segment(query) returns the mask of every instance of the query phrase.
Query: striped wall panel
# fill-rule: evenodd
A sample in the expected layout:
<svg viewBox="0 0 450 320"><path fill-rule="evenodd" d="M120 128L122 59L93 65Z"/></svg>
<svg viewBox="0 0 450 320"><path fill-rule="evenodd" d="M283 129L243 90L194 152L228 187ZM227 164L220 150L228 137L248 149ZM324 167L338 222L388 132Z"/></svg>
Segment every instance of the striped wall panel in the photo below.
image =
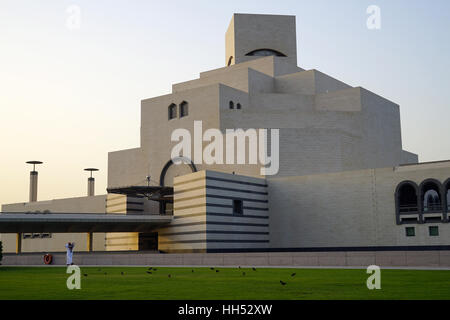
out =
<svg viewBox="0 0 450 320"><path fill-rule="evenodd" d="M135 198L124 195L112 194L108 194L106 200L106 214L144 214L144 200L140 198ZM106 251L137 250L139 249L139 237L138 233L105 233Z"/></svg>
<svg viewBox="0 0 450 320"><path fill-rule="evenodd" d="M163 251L172 252L206 252L206 192L205 187L206 183L205 176L205 172L201 171L183 176L174 178L174 219L171 224L162 228L158 229L158 248Z"/></svg>
<svg viewBox="0 0 450 320"><path fill-rule="evenodd" d="M170 225L158 230L160 249L168 252L205 251L209 249L237 249L256 248L263 249L269 247L269 230L267 185L264 179L255 178L210 171L202 171L175 178L174 183L174 220ZM238 214L233 211L233 200L243 201L243 214Z"/></svg>
<svg viewBox="0 0 450 320"><path fill-rule="evenodd" d="M262 179L229 174L211 171L206 171L206 178L207 227L207 249L223 249L268 248L269 244L269 231L268 194L266 181ZM242 201L243 206L243 210L242 214L236 214L233 210L233 200Z"/></svg>

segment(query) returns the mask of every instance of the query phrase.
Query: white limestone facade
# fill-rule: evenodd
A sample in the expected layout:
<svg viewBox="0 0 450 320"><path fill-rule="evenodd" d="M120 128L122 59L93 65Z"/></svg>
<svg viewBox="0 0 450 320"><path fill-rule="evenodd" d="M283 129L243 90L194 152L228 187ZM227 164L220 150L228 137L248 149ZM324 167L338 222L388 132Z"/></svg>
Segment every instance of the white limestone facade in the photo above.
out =
<svg viewBox="0 0 450 320"><path fill-rule="evenodd" d="M249 15L247 24L242 22L248 15L235 15L230 26L244 25L242 30L228 31L227 36L227 51L233 42L233 48L245 41L245 48L252 51L271 43L264 40L247 41L254 33L268 39L273 32L284 34L276 39L287 44L274 44L273 50L287 52L288 56L248 56L242 61L223 68L201 73L198 79L172 85L172 93L154 98L141 100L141 135L139 148L109 153L108 186L113 187L143 183L146 175L159 179L163 168L171 158L171 150L178 142L171 141L171 134L175 129L182 128L189 130L193 136L194 121L202 121L203 131L214 127L225 133L226 129L275 128L280 130L280 168L277 176L303 175L385 167L418 162L418 156L402 149L399 105L360 87L353 87L316 70L303 70L296 65L297 50L290 42L295 35L295 17L256 15ZM260 177L260 165L246 165L196 164L198 170L211 170ZM168 110L172 105L176 111L176 117L168 120ZM182 103L188 105L188 115L180 116ZM237 58L245 51L233 53ZM248 32L248 38L241 35Z"/></svg>
<svg viewBox="0 0 450 320"><path fill-rule="evenodd" d="M135 148L111 152L108 156L108 189L151 185L173 188L173 201L164 207L153 201L114 194L103 196L103 206L91 204L81 212L100 211L110 214L173 214L173 222L156 230L159 250L166 252L208 252L330 249L335 250L360 250L364 249L405 250L409 247L437 250L450 247L450 161L419 164L418 155L403 149L399 105L362 87L354 87L317 70L305 70L296 65L298 59L295 16L234 14L226 33L225 67L200 73L197 79L172 85L171 94L141 100L140 145ZM191 163L194 159L177 166L171 162L171 150L179 142L170 140L175 129L186 129L195 137L194 124L201 121L203 131L217 128L224 136L227 129L279 129L279 171L274 175L261 175L261 164ZM140 250L138 233L103 233L103 250ZM1 211L20 211L18 205L5 205ZM32 205L51 209L50 203L38 202Z"/></svg>

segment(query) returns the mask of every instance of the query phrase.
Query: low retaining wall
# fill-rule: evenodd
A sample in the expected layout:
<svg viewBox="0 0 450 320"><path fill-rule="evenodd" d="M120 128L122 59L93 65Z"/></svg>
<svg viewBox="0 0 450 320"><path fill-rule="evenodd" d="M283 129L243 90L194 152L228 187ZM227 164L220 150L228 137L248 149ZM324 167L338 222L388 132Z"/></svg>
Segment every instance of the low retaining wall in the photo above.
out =
<svg viewBox="0 0 450 320"><path fill-rule="evenodd" d="M193 266L278 266L311 267L338 266L347 267L366 267L370 265L377 265L381 267L450 267L450 251L378 251L356 252L301 252L277 253L273 252L267 253L196 253L174 254L163 254L152 252L74 252L73 264L80 265L141 265L152 266L165 265L182 266L186 265ZM4 254L1 265L43 265L43 253L24 253L19 255L13 254ZM53 253L53 265L65 265L65 253Z"/></svg>

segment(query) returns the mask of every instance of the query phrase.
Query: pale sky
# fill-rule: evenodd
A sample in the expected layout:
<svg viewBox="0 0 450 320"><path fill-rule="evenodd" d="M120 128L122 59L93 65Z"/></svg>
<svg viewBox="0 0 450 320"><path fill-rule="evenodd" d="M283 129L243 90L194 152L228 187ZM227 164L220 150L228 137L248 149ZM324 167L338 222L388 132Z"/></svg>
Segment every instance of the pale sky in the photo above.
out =
<svg viewBox="0 0 450 320"><path fill-rule="evenodd" d="M297 18L298 65L306 69L317 69L353 86L361 86L399 104L401 109L403 149L419 154L420 161L450 160L450 40L450 2L446 0L420 1L311 0L267 1L238 0L218 1L207 0L175 1L48 0L44 1L0 0L0 204L28 201L29 167L24 161L39 160L46 162L39 169L39 200L43 200L86 195L87 174L81 170L86 167L98 167L101 171L96 174L96 194L106 193L107 152L139 146L140 100L169 93L171 84L197 78L200 72L224 66L224 35L233 13L294 14ZM378 5L381 10L381 30L369 30L366 25L368 5ZM73 30L66 26L70 15L66 10L74 4L81 10L80 28Z"/></svg>

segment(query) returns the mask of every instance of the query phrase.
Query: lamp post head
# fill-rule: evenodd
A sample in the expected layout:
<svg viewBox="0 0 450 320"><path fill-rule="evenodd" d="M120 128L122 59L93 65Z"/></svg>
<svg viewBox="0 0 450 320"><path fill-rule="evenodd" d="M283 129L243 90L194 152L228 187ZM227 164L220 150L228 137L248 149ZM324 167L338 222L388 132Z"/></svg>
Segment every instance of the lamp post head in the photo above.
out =
<svg viewBox="0 0 450 320"><path fill-rule="evenodd" d="M44 163L40 161L36 161L34 160L33 161L29 161L25 162L28 164L32 164L33 166L33 171L35 171L35 165L43 164Z"/></svg>
<svg viewBox="0 0 450 320"><path fill-rule="evenodd" d="M96 171L99 171L99 169L95 168L85 168L84 171L86 171L90 172L90 176L92 179L92 173Z"/></svg>

